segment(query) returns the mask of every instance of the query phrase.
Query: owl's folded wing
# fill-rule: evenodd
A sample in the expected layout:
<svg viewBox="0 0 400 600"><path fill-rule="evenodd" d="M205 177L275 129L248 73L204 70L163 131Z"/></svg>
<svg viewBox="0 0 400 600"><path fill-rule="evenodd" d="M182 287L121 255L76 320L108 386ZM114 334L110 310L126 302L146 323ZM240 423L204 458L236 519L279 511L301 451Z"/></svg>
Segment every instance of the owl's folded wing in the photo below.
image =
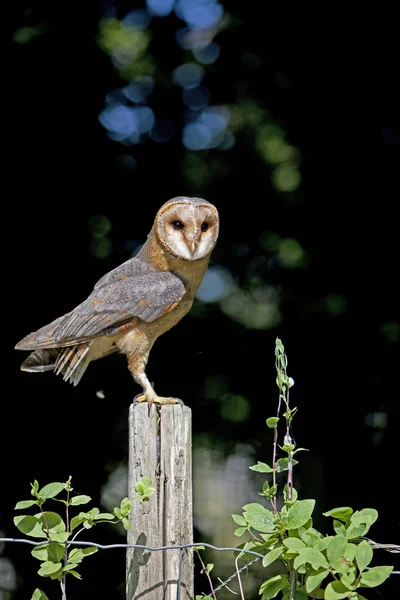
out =
<svg viewBox="0 0 400 600"><path fill-rule="evenodd" d="M129 277L133 277L155 273L155 269L151 265L136 257L134 257L126 261L109 272L104 275L94 286L94 290L104 286Z"/></svg>
<svg viewBox="0 0 400 600"><path fill-rule="evenodd" d="M69 313L24 338L15 348L24 350L68 346L104 335L113 335L128 330L140 321L151 322L173 309L180 301L186 293L184 284L178 277L169 272L156 271L152 271L142 275L129 276L95 288L90 296L81 304Z"/></svg>

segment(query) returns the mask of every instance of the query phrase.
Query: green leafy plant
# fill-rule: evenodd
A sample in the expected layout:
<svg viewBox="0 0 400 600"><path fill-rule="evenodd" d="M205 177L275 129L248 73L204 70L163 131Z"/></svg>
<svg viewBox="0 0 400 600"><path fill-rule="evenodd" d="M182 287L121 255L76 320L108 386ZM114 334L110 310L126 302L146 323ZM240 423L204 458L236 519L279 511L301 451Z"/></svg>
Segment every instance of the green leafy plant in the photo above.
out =
<svg viewBox="0 0 400 600"><path fill-rule="evenodd" d="M91 497L86 495L72 495L73 490L70 477L66 483L56 482L50 483L41 488L36 480L31 485L31 495L33 499L20 501L15 505L15 510L23 510L33 507L39 511L32 515L25 514L14 517L14 524L23 534L43 541L33 548L31 555L40 561L38 575L59 581L61 588L63 600L66 600L66 576L70 575L78 579L82 579L77 569L84 558L97 552L99 548L92 546L76 547L71 549L70 542L75 540L81 532L90 529L97 524L102 522L115 523L121 523L126 530L130 529L131 523L128 517L132 507L130 500L125 497L121 502L120 506L113 509L113 513L101 512L96 506L85 512L79 512L76 516L71 516L71 508L87 504L91 501ZM147 500L154 491L148 478L144 478L136 484L136 490L138 494L134 499ZM50 500L55 501L64 505L65 518L56 512L45 510L43 505ZM47 600L47 596L40 590L36 588L31 600ZM63 493L65 497L59 497Z"/></svg>
<svg viewBox="0 0 400 600"><path fill-rule="evenodd" d="M278 596L283 600L305 600L309 598L330 600L351 599L366 600L361 592L362 588L377 587L385 581L393 570L392 566L369 566L373 559L373 546L377 545L365 536L378 517L377 511L371 507L356 511L349 507L336 508L322 514L333 519L334 535L325 536L313 527L312 517L316 500L310 499L299 500L297 492L293 485L293 467L299 462L293 457L305 448L297 448L291 436L292 421L297 409L289 407L289 391L294 382L287 374L287 359L281 339L276 339L275 358L277 374L276 382L279 389L279 397L277 415L267 419L266 425L274 430L272 465L260 462L250 467L253 471L270 474L272 481L266 481L259 494L271 504L270 510L258 502L244 505L242 515L235 514L231 516L238 527L234 534L240 537L246 534L249 539L238 547L242 550L252 550L264 554L262 565L267 568L276 561L280 561L283 572L266 579L259 589L261 600L269 600ZM287 472L286 481L282 491L283 499L282 506L279 511L277 505L278 493L277 474ZM278 428L282 406L285 432L282 446L278 444ZM286 456L278 459L278 447Z"/></svg>

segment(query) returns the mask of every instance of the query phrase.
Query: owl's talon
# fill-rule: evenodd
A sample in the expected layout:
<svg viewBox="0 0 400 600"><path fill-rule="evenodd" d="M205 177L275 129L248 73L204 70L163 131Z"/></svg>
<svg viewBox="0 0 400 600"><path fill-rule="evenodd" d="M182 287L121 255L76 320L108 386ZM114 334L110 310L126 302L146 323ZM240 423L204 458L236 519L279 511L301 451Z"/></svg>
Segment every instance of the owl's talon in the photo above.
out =
<svg viewBox="0 0 400 600"><path fill-rule="evenodd" d="M148 395L144 393L136 395L133 401L134 407L138 403L144 402L157 404L161 405L172 404L179 404L183 409L184 405L182 400L178 398L170 397L161 397L154 394Z"/></svg>
<svg viewBox="0 0 400 600"><path fill-rule="evenodd" d="M136 404L148 401L148 398L146 394L142 393L135 396L133 402L133 406L137 405Z"/></svg>

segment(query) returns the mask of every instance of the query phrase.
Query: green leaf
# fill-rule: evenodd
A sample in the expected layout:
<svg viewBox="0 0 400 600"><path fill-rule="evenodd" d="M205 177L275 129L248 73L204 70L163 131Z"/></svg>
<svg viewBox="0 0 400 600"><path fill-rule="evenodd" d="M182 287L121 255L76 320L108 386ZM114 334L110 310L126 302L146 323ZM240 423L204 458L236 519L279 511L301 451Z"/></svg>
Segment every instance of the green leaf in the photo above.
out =
<svg viewBox="0 0 400 600"><path fill-rule="evenodd" d="M91 501L92 498L90 496L84 495L78 495L71 498L70 503L72 506L83 505L81 504L86 504Z"/></svg>
<svg viewBox="0 0 400 600"><path fill-rule="evenodd" d="M326 570L319 571L315 573L311 574L306 577L306 590L309 594L310 593L318 588L322 582L329 574L329 569L324 569Z"/></svg>
<svg viewBox="0 0 400 600"><path fill-rule="evenodd" d="M50 535L50 540L54 541L55 542L59 542L63 544L67 541L71 533L67 532L51 532Z"/></svg>
<svg viewBox="0 0 400 600"><path fill-rule="evenodd" d="M327 547L331 541L336 536L327 536L323 538L322 538L317 541L315 545L315 549L316 549L322 552L322 551L326 550Z"/></svg>
<svg viewBox="0 0 400 600"><path fill-rule="evenodd" d="M23 533L32 537L41 538L47 539L47 535L43 530L39 521L35 516L27 515L20 515L15 517L14 517L13 521L17 528Z"/></svg>
<svg viewBox="0 0 400 600"><path fill-rule="evenodd" d="M43 530L45 531L49 530L50 533L66 532L66 527L64 522L59 514L54 512L46 511L43 517L43 513L38 513L34 515L38 520L41 525Z"/></svg>
<svg viewBox="0 0 400 600"><path fill-rule="evenodd" d="M207 572L210 573L214 567L214 564L212 563L208 563L206 566Z"/></svg>
<svg viewBox="0 0 400 600"><path fill-rule="evenodd" d="M231 516L234 522L239 525L244 526L246 526L246 521L243 516L235 514L232 514Z"/></svg>
<svg viewBox="0 0 400 600"><path fill-rule="evenodd" d="M86 547L84 548L76 548L71 551L68 558L68 563L66 564L72 563L79 564L85 557L95 553L98 551L98 547Z"/></svg>
<svg viewBox="0 0 400 600"><path fill-rule="evenodd" d="M357 547L356 545L351 543L347 543L345 552L345 556L348 560L353 562L354 560Z"/></svg>
<svg viewBox="0 0 400 600"><path fill-rule="evenodd" d="M122 519L122 513L120 508L119 507L115 507L113 510L114 514L118 519Z"/></svg>
<svg viewBox="0 0 400 600"><path fill-rule="evenodd" d="M150 487L152 485L152 481L150 477L145 476L143 477L142 477L141 481L145 487Z"/></svg>
<svg viewBox="0 0 400 600"><path fill-rule="evenodd" d="M349 507L338 507L340 508L335 508L323 513L322 512L323 516L331 516L342 521L346 523L350 518L353 513L353 509Z"/></svg>
<svg viewBox="0 0 400 600"><path fill-rule="evenodd" d="M257 472L268 473L272 473L273 471L272 467L271 467L266 463L258 461L257 464L249 467L252 470Z"/></svg>
<svg viewBox="0 0 400 600"><path fill-rule="evenodd" d="M325 590L325 597L324 595L325 600L339 600L344 598L348 598L350 593L348 588L345 587L341 581L335 581L328 584Z"/></svg>
<svg viewBox="0 0 400 600"><path fill-rule="evenodd" d="M67 572L73 570L77 567L78 563L74 563L72 562L63 567L63 572Z"/></svg>
<svg viewBox="0 0 400 600"><path fill-rule="evenodd" d="M345 526L341 521L334 519L333 523L333 527L337 535L341 535L346 536L346 531L347 531Z"/></svg>
<svg viewBox="0 0 400 600"><path fill-rule="evenodd" d="M365 540L364 540L356 547L355 558L358 568L360 572L364 570L370 563L373 557L373 551L369 543Z"/></svg>
<svg viewBox="0 0 400 600"><path fill-rule="evenodd" d="M43 488L39 490L38 494L41 498L50 499L48 498L53 498L58 495L61 491L65 489L66 485L65 483L55 482L45 485Z"/></svg>
<svg viewBox="0 0 400 600"><path fill-rule="evenodd" d="M348 568L348 572L340 575L340 580L343 584L346 587L350 590L354 590L358 585L357 581L356 580L356 571L355 567L352 565Z"/></svg>
<svg viewBox="0 0 400 600"><path fill-rule="evenodd" d="M39 484L37 480L36 481L35 479L33 484L31 484L31 495L36 496L37 496L37 492L39 487Z"/></svg>
<svg viewBox="0 0 400 600"><path fill-rule="evenodd" d="M31 552L32 556L37 559L41 561L48 562L60 562L64 555L65 549L64 545L56 543L47 544L35 546Z"/></svg>
<svg viewBox="0 0 400 600"><path fill-rule="evenodd" d="M14 510L18 510L28 508L34 505L37 505L37 501L33 500L28 500L24 501L20 501L15 505Z"/></svg>
<svg viewBox="0 0 400 600"><path fill-rule="evenodd" d="M289 459L287 458L282 458L277 461L277 472L280 473L288 470L289 468ZM298 464L298 462L296 459L292 458L290 462L291 462L292 467Z"/></svg>
<svg viewBox="0 0 400 600"><path fill-rule="evenodd" d="M298 550L298 555L294 561L294 568L298 571L299 567L307 563L311 565L314 570L318 570L319 568L328 569L329 565L323 554L314 548L304 548Z"/></svg>
<svg viewBox="0 0 400 600"><path fill-rule="evenodd" d="M267 423L268 428L276 428L279 421L279 418L277 417L271 417L266 420L266 425Z"/></svg>
<svg viewBox="0 0 400 600"><path fill-rule="evenodd" d="M196 546L192 547L192 551L193 550L197 552L201 550L205 550L205 547L201 545Z"/></svg>
<svg viewBox="0 0 400 600"><path fill-rule="evenodd" d="M115 518L115 516L113 514L109 513L98 513L97 515L93 517L93 520L114 520Z"/></svg>
<svg viewBox="0 0 400 600"><path fill-rule="evenodd" d="M260 588L259 592L262 596L261 600L269 600L277 596L280 591L288 585L288 579L287 575L281 574L270 578L263 582Z"/></svg>
<svg viewBox="0 0 400 600"><path fill-rule="evenodd" d="M76 571L74 570L70 570L69 569L68 574L74 575L73 576L76 578L80 580L82 579L80 574Z"/></svg>
<svg viewBox="0 0 400 600"><path fill-rule="evenodd" d="M366 587L375 587L383 583L390 575L393 569L393 566L378 566L369 569L362 574L360 580L361 584Z"/></svg>
<svg viewBox="0 0 400 600"><path fill-rule="evenodd" d="M49 600L46 594L37 588L34 592L31 598L31 600Z"/></svg>
<svg viewBox="0 0 400 600"><path fill-rule="evenodd" d="M305 548L305 543L301 540L299 538L292 537L285 539L283 542L284 546L292 553L297 553L300 549Z"/></svg>
<svg viewBox="0 0 400 600"><path fill-rule="evenodd" d="M42 563L41 567L38 572L39 575L44 576L48 576L52 574L54 574L62 568L62 566L61 562L53 563L55 562L50 561L46 561Z"/></svg>
<svg viewBox="0 0 400 600"><path fill-rule="evenodd" d="M349 567L348 560L346 556L347 542L346 538L341 535L337 535L331 540L327 547L327 557L330 563L333 568L340 572L346 572Z"/></svg>
<svg viewBox="0 0 400 600"><path fill-rule="evenodd" d="M272 563L282 554L284 550L284 546L282 546L272 550L265 555L262 561L263 568L268 566Z"/></svg>
<svg viewBox="0 0 400 600"><path fill-rule="evenodd" d="M77 527L82 524L86 517L79 515L74 517L73 517L70 522L70 529L71 533Z"/></svg>
<svg viewBox="0 0 400 600"><path fill-rule="evenodd" d="M377 520L378 516L378 512L374 509L363 509L363 510L355 512L352 516L348 525L346 533L346 537L349 539L355 539L364 536L368 531L371 525Z"/></svg>
<svg viewBox="0 0 400 600"><path fill-rule="evenodd" d="M43 562L48 560L48 544L45 544L41 545L35 546L31 552L32 556L39 560Z"/></svg>
<svg viewBox="0 0 400 600"><path fill-rule="evenodd" d="M295 450L295 445L291 444L287 444L289 445L280 446L281 449L285 452L289 454L289 453L293 453L294 448Z"/></svg>
<svg viewBox="0 0 400 600"><path fill-rule="evenodd" d="M251 503L243 506L244 513L244 517L247 523L252 527L257 530L261 532L268 533L272 531L274 527L274 518L272 512L264 508L261 504L255 503Z"/></svg>
<svg viewBox="0 0 400 600"><path fill-rule="evenodd" d="M306 523L310 518L315 506L315 499L307 499L305 500L298 501L292 506L291 506L288 512L286 520L286 526L288 530L296 529L306 524Z"/></svg>
<svg viewBox="0 0 400 600"><path fill-rule="evenodd" d="M247 531L247 527L239 527L234 531L234 535L238 537L240 537Z"/></svg>
<svg viewBox="0 0 400 600"><path fill-rule="evenodd" d="M124 517L122 519L122 523L125 530L127 530L127 531L131 529L132 525L131 521L128 518Z"/></svg>
<svg viewBox="0 0 400 600"><path fill-rule="evenodd" d="M292 487L292 497L289 501L288 496L288 486L287 483L284 487L283 492L284 500L287 505L290 506L297 500L298 496L297 490L296 489Z"/></svg>
<svg viewBox="0 0 400 600"><path fill-rule="evenodd" d="M293 456L294 455L298 452L303 451L309 451L309 449L303 448L302 447L297 449L293 452Z"/></svg>
<svg viewBox="0 0 400 600"><path fill-rule="evenodd" d="M128 498L124 498L121 502L120 508L121 506L121 511L122 515L126 517L130 512L132 508L132 503Z"/></svg>

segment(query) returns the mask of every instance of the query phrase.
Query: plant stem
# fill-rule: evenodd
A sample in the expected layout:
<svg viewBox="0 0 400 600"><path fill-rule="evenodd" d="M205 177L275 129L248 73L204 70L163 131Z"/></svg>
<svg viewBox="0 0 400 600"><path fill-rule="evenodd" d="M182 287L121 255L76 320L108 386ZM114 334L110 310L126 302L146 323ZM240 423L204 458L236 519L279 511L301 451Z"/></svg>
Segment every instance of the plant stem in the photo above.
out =
<svg viewBox="0 0 400 600"><path fill-rule="evenodd" d="M278 434L277 427L275 427L274 430L273 453L272 463L273 475L272 474L273 482L273 486L277 485L276 484L276 471L277 467L276 462L277 448ZM275 515L277 511L276 495L275 494L272 501L273 511ZM280 407L280 399L279 397L278 411L277 415L279 415Z"/></svg>
<svg viewBox="0 0 400 600"><path fill-rule="evenodd" d="M62 595L61 600L67 600L66 591L66 579L65 574L64 576L60 582L60 584Z"/></svg>
<svg viewBox="0 0 400 600"><path fill-rule="evenodd" d="M50 538L50 533L48 524L46 516L44 511L43 510L42 506L41 504L40 508L42 515L43 519L46 529L49 541L49 547L50 547L53 554L54 559L56 563L58 562L57 559L57 555L55 551L53 545L52 547L52 542Z"/></svg>
<svg viewBox="0 0 400 600"><path fill-rule="evenodd" d="M238 581L242 600L245 600L243 590L238 563L239 557L240 559L241 554L240 554L236 557L235 562L235 566L237 574Z"/></svg>
<svg viewBox="0 0 400 600"><path fill-rule="evenodd" d="M208 579L212 595L214 599L215 600L217 600L214 590L211 578L209 574L208 570L201 557L199 551L196 551L198 557L201 563L202 567L202 573L203 571L206 575Z"/></svg>
<svg viewBox="0 0 400 600"><path fill-rule="evenodd" d="M290 600L295 600L296 594L297 574L296 570L293 567L290 572L291 581L290 596Z"/></svg>

